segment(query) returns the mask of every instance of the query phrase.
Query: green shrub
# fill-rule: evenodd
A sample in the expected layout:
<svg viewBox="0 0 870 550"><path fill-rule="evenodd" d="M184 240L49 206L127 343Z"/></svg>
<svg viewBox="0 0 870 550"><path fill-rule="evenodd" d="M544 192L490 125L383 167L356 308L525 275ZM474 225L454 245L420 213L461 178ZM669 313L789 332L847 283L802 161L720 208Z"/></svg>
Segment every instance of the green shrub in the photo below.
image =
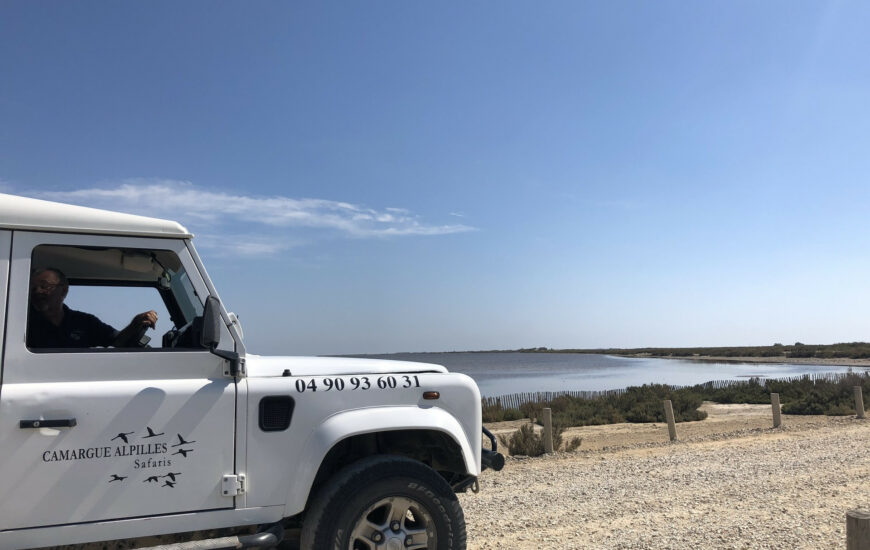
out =
<svg viewBox="0 0 870 550"><path fill-rule="evenodd" d="M563 450L567 452L575 452L581 445L582 441L582 437L572 437L565 445Z"/></svg>
<svg viewBox="0 0 870 550"><path fill-rule="evenodd" d="M534 419L540 416L543 407L540 403L534 402L524 403L520 405L519 409L524 418Z"/></svg>
<svg viewBox="0 0 870 550"><path fill-rule="evenodd" d="M499 422L505 420L505 415L506 411L502 407L500 399L495 399L494 403L490 403L485 400L482 400L482 421L486 423L489 422Z"/></svg>
<svg viewBox="0 0 870 550"><path fill-rule="evenodd" d="M508 438L499 435L502 444L506 446L511 455L523 455L533 457L544 455L544 447L542 438L534 430L532 424L523 425Z"/></svg>
<svg viewBox="0 0 870 550"><path fill-rule="evenodd" d="M489 403L484 399L482 403L482 420L484 423L495 422L519 420L525 417L521 411L515 408L503 409L500 399L496 399L494 403Z"/></svg>
<svg viewBox="0 0 870 550"><path fill-rule="evenodd" d="M820 403L805 399L800 401L783 404L782 408L782 412L786 414L807 415L819 415L824 414L825 410L824 406Z"/></svg>
<svg viewBox="0 0 870 550"><path fill-rule="evenodd" d="M664 422L663 399L672 400L676 422L699 420L706 418L706 413L698 410L703 400L703 396L692 389L676 389L662 385L645 385L640 387L628 387L623 394L614 394L592 399L568 396L560 396L548 402L526 403L522 408L529 418L534 418L536 423L542 425L542 410L546 407L551 408L554 425L567 426L576 426L606 424L625 422Z"/></svg>
<svg viewBox="0 0 870 550"><path fill-rule="evenodd" d="M521 412L517 409L513 408L509 408L504 411L503 418L504 421L510 421L519 420L525 418Z"/></svg>
<svg viewBox="0 0 870 550"><path fill-rule="evenodd" d="M536 433L532 424L524 424L508 438L502 435L498 436L501 443L508 448L510 455L522 455L534 457L544 455L545 449L542 434ZM569 452L574 452L579 448L582 442L582 438L578 437L573 437L566 441L563 435L566 427L560 426L554 426L553 431L553 446L554 450L563 450Z"/></svg>
<svg viewBox="0 0 870 550"><path fill-rule="evenodd" d="M825 415L834 416L844 416L857 414L856 413L854 406L849 406L840 404L832 406L825 410Z"/></svg>
<svg viewBox="0 0 870 550"><path fill-rule="evenodd" d="M850 372L843 376L815 379L809 376L804 376L795 380L767 380L763 381L756 379L744 384L734 384L728 387L708 392L706 399L722 403L770 403L770 393L779 393L783 412L787 414L842 415L855 414L854 405L854 386L861 386L865 394L870 390L870 374L865 373L859 374Z"/></svg>

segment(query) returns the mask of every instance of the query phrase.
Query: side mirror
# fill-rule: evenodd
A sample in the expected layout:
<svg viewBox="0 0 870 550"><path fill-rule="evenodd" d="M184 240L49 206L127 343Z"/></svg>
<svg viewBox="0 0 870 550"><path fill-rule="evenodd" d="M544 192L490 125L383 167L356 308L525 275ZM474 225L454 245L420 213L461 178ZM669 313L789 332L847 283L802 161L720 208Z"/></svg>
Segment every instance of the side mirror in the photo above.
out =
<svg viewBox="0 0 870 550"><path fill-rule="evenodd" d="M206 301L202 317L202 329L200 335L200 343L202 347L208 349L211 353L229 361L228 367L224 371L225 376L237 378L245 375L241 367L242 363L238 352L217 349L220 339L221 326L222 322L220 311L220 302L216 296L209 296Z"/></svg>
<svg viewBox="0 0 870 550"><path fill-rule="evenodd" d="M214 350L218 345L220 341L220 326L221 322L220 307L220 303L217 297L213 296L209 296L206 300L203 315L203 321L200 340L201 346L207 349Z"/></svg>

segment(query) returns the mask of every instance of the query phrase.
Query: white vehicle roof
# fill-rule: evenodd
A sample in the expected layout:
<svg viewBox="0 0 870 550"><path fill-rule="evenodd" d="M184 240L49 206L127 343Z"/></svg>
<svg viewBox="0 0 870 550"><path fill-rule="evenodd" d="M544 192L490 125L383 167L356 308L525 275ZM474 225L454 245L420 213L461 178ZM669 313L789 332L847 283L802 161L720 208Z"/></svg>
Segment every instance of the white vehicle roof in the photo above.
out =
<svg viewBox="0 0 870 550"><path fill-rule="evenodd" d="M177 222L104 210L47 201L5 194L0 194L0 229L9 229L77 233L113 234L157 237L192 238L188 230Z"/></svg>

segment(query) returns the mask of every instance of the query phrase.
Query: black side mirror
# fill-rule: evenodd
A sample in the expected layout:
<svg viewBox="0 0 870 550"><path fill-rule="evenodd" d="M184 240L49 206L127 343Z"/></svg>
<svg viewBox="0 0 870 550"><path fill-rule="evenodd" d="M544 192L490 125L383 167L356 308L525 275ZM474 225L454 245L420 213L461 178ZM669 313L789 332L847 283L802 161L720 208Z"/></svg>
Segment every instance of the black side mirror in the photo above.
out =
<svg viewBox="0 0 870 550"><path fill-rule="evenodd" d="M214 350L218 345L220 341L220 325L221 321L220 308L220 303L217 297L213 296L209 296L206 300L203 315L203 320L200 339L201 346L207 349Z"/></svg>
<svg viewBox="0 0 870 550"><path fill-rule="evenodd" d="M241 363L239 354L234 351L219 350L217 347L220 341L221 326L222 322L220 311L220 303L217 297L213 296L209 296L206 301L202 317L202 325L200 333L200 343L202 347L207 349L212 353L220 357L229 361L228 367L225 371L225 375L234 377L245 376L240 368Z"/></svg>

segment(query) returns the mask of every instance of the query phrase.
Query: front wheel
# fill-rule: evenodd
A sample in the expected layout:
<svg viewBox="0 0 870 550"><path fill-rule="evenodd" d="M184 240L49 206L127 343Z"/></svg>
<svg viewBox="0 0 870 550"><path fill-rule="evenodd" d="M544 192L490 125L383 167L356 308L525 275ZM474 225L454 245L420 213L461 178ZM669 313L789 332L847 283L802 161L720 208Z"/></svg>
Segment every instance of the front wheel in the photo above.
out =
<svg viewBox="0 0 870 550"><path fill-rule="evenodd" d="M303 525L301 547L314 550L391 550L395 549L428 550L465 550L466 538L464 515L455 494L443 478L425 465L403 457L391 456L377 456L360 460L341 471L324 486L312 502Z"/></svg>

